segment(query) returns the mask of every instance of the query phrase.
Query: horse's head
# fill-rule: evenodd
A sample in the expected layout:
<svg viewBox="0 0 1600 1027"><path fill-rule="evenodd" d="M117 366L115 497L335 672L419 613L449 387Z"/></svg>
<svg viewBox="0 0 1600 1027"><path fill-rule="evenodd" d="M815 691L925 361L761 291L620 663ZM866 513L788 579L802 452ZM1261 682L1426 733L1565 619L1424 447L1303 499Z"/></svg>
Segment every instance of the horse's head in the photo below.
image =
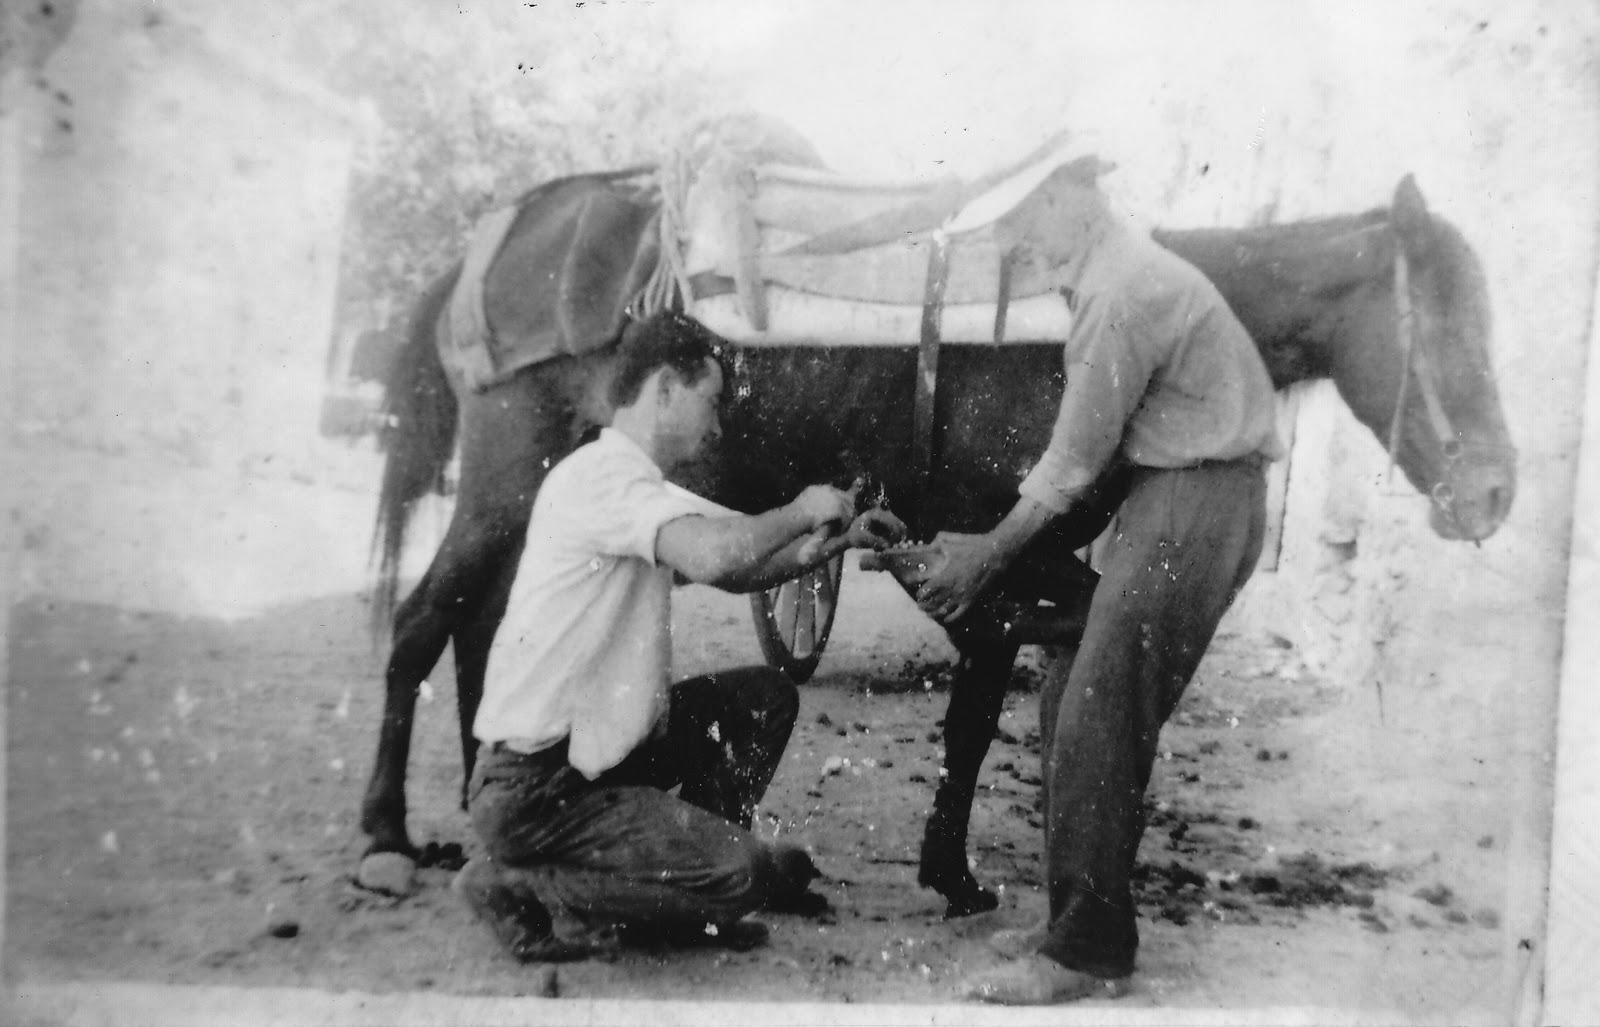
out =
<svg viewBox="0 0 1600 1027"><path fill-rule="evenodd" d="M1377 435L1413 486L1432 500L1431 527L1443 538L1477 541L1493 534L1508 514L1516 488L1515 452L1508 435L1490 360L1491 314L1484 273L1473 251L1456 228L1430 213L1413 177L1407 176L1398 186L1387 221L1360 253L1371 272L1343 314L1361 323L1346 326L1359 342L1331 355L1333 377L1352 411Z"/></svg>

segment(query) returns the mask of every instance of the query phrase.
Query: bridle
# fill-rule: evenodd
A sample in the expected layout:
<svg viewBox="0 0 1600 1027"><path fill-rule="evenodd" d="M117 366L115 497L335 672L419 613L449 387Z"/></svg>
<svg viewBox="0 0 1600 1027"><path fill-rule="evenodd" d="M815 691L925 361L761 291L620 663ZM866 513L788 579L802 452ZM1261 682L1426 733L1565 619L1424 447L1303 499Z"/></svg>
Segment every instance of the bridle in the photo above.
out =
<svg viewBox="0 0 1600 1027"><path fill-rule="evenodd" d="M1446 467L1460 459L1465 449L1459 432L1454 429L1444 408L1428 353L1416 344L1416 317L1410 292L1410 263L1402 240L1397 235L1395 240L1394 285L1397 342L1402 353L1402 376L1389 431L1388 444L1390 478L1396 465L1400 432L1411 380L1415 378L1423 401L1429 428L1437 441ZM1450 483L1440 480L1429 492L1429 499L1448 516L1455 493Z"/></svg>

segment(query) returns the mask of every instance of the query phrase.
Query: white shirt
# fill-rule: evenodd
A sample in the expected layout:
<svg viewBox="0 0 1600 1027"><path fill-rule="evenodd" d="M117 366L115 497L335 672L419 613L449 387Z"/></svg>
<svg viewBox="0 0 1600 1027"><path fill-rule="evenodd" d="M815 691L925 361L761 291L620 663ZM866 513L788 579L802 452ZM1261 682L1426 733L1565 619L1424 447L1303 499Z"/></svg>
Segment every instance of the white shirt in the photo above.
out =
<svg viewBox="0 0 1600 1027"><path fill-rule="evenodd" d="M666 712L671 663L670 600L673 570L655 562L656 536L662 526L685 515L726 516L734 512L665 481L661 469L626 435L609 428L553 467L537 495L507 609L489 653L484 694L474 722L474 735L483 742L513 740L536 750L569 738L569 763L591 779L617 764L653 731Z"/></svg>

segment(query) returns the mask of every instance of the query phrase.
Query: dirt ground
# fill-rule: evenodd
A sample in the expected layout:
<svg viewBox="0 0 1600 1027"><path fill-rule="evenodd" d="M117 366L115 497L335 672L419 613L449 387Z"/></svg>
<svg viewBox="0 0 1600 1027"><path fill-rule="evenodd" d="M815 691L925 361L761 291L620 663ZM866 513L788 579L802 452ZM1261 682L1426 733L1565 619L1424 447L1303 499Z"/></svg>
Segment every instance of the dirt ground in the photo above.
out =
<svg viewBox="0 0 1600 1027"><path fill-rule="evenodd" d="M976 876L1003 894L999 911L945 922L941 898L915 885L916 847L937 774L950 649L885 576L848 567L836 634L817 677L802 687L802 717L761 814L759 829L799 840L814 852L833 911L817 920L766 914L771 943L752 952L640 950L549 970L513 963L451 893L447 869L422 869L415 894L401 901L361 890L351 880L364 844L355 823L382 700L361 595L334 595L231 623L40 599L16 606L10 628L7 965L11 985L91 979L178 985L301 986L375 993L417 990L454 995L930 1004L960 1000L962 979L984 963L989 932L1029 922L1044 912L1037 796L1037 650L1028 650L982 776L971 831ZM1142 858L1140 974L1122 1007L1335 1007L1365 1019L1490 1020L1500 966L1505 879L1506 768L1472 703L1450 694L1381 697L1367 684L1318 680L1283 640L1226 633L1226 626L1162 740ZM411 765L410 826L415 840L473 842L458 803L459 767L451 675L441 666L424 695ZM679 592L675 629L681 674L758 658L745 600L693 587Z"/></svg>

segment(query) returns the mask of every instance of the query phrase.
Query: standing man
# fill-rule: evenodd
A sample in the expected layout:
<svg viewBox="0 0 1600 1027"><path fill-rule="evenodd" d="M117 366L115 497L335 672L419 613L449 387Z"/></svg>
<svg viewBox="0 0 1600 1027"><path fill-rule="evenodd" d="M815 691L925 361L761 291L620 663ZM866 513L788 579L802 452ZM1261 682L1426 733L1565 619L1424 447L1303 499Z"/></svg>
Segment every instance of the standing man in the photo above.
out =
<svg viewBox="0 0 1600 1027"><path fill-rule="evenodd" d="M969 996L1009 1004L1044 1004L1117 993L1134 966L1138 937L1130 880L1145 823L1143 803L1161 728L1174 709L1229 605L1254 569L1262 544L1265 516L1263 465L1280 454L1272 383L1253 342L1212 284L1200 272L1113 214L1093 178L1076 163L1059 170L996 227L999 243L1053 278L1072 307L1073 325L1065 346L1066 388L1047 451L1019 487L1019 500L997 527L983 535L942 534L934 541L948 557L918 593L920 607L942 621L956 621L1039 532L1057 518L1091 518L1110 482L1124 491L1101 571L1081 645L1053 660L1040 700L1049 922L1031 931L1001 933L994 945L1014 959L975 981Z"/></svg>
<svg viewBox="0 0 1600 1027"><path fill-rule="evenodd" d="M807 886L817 872L802 850L762 842L748 832L755 809L775 771L798 712L794 682L765 665L714 673L670 685L670 592L675 576L737 592L769 587L852 546L883 546L903 534L903 525L881 510L856 516L850 495L815 485L784 506L756 516L743 516L668 483L663 475L693 460L721 434L718 418L723 382L713 335L693 320L668 312L629 325L623 333L611 395L614 423L551 470L536 499L505 615L490 652L483 698L473 726L482 747L469 791L469 811L486 853L463 867L455 886L515 957L525 961L580 958L632 934L673 941L715 936L722 943L744 948L764 940L765 926L740 919L756 909L826 906Z"/></svg>

